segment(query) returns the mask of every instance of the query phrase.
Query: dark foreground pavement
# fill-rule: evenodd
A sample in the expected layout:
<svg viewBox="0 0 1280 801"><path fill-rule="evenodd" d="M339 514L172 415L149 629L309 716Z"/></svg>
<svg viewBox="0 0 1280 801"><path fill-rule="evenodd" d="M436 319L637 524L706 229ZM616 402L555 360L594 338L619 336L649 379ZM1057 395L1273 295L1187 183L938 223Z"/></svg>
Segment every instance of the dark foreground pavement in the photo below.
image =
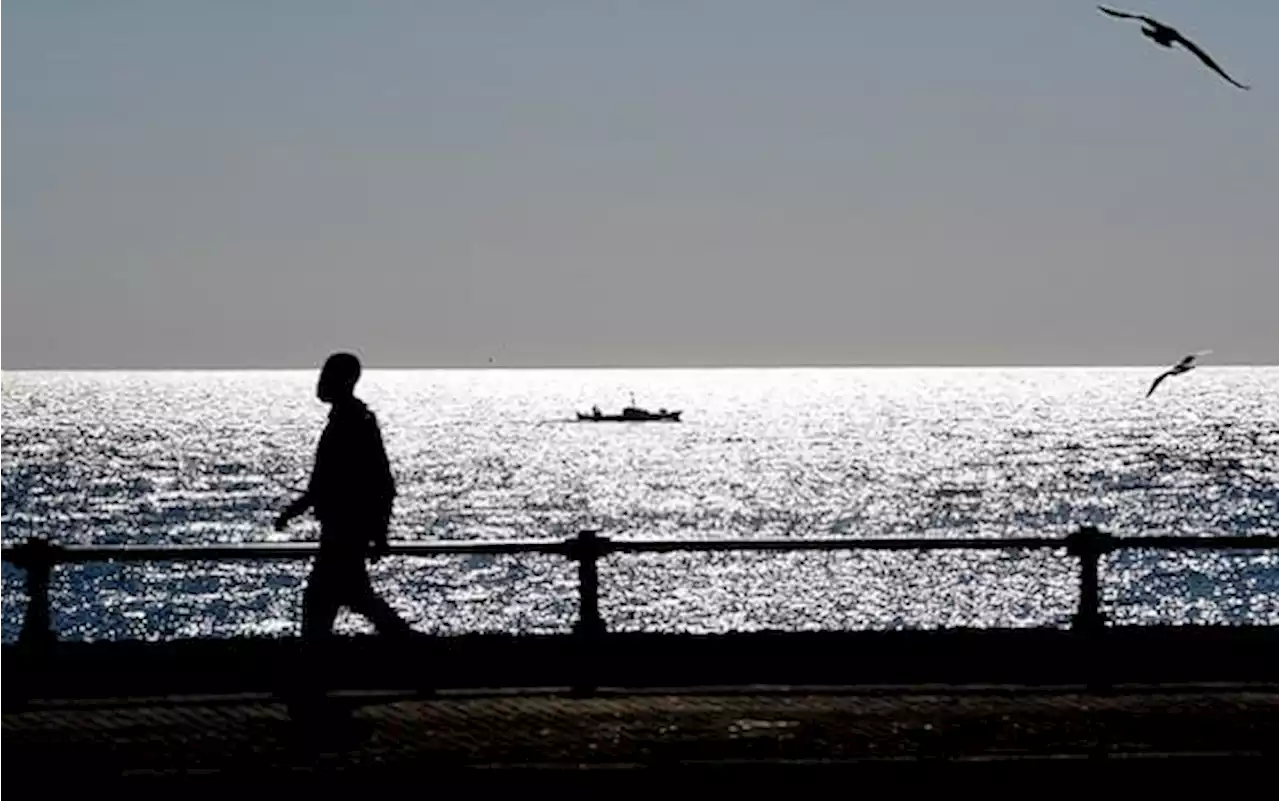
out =
<svg viewBox="0 0 1280 801"><path fill-rule="evenodd" d="M345 696L350 717L327 723L294 721L285 706L269 696L47 702L3 713L3 765L6 788L33 782L43 790L73 785L207 783L258 788L285 781L292 788L415 785L426 791L451 786L472 791L498 784L528 792L542 787L623 795L716 791L717 797L954 797L974 790L990 798L1034 798L1120 795L1128 797L1277 797L1277 694L1275 686L1126 686L1097 694L1078 688L868 688L608 693L582 698L549 692L452 694L426 698Z"/></svg>

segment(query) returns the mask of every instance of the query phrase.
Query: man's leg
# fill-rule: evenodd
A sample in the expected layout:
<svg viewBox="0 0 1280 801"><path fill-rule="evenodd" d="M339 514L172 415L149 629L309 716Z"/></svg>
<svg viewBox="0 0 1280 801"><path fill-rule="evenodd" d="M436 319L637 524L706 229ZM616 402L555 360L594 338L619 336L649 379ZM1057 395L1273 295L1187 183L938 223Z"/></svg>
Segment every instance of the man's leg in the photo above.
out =
<svg viewBox="0 0 1280 801"><path fill-rule="evenodd" d="M318 557L303 594L302 625L302 636L305 641L322 641L330 635L339 610L342 604L341 585L333 565L328 563L323 557Z"/></svg>
<svg viewBox="0 0 1280 801"><path fill-rule="evenodd" d="M378 595L373 588L367 572L361 562L357 586L353 588L352 607L354 611L370 620L379 634L399 636L413 635L414 631L406 621L402 619L390 604Z"/></svg>
<svg viewBox="0 0 1280 801"><path fill-rule="evenodd" d="M296 720L312 723L320 720L326 709L326 684L324 672L329 666L324 651L331 637L333 624L341 605L340 583L330 560L321 555L316 560L303 594L300 648L288 691L290 714Z"/></svg>

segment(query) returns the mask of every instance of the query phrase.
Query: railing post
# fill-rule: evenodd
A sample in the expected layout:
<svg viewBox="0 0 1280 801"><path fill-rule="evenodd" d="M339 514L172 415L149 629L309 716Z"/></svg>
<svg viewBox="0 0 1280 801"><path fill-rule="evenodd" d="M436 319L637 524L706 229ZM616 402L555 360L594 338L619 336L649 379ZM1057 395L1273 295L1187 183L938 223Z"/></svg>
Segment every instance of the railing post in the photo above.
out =
<svg viewBox="0 0 1280 801"><path fill-rule="evenodd" d="M40 649L51 645L56 639L51 624L49 589L52 570L57 561L58 546L43 537L33 537L18 547L17 565L27 572L26 584L28 601L22 629L19 636L19 644L25 647Z"/></svg>
<svg viewBox="0 0 1280 801"><path fill-rule="evenodd" d="M1079 605L1073 620L1073 628L1078 631L1092 633L1100 632L1105 624L1105 618L1100 608L1099 560L1102 555L1112 550L1113 537L1089 525L1069 535L1066 540L1068 554L1079 558L1081 567Z"/></svg>
<svg viewBox="0 0 1280 801"><path fill-rule="evenodd" d="M599 609L599 590L598 559L609 551L609 542L608 537L599 537L595 531L581 531L569 547L569 556L578 562L579 586L579 619L574 627L577 635L593 636L604 633L604 626Z"/></svg>
<svg viewBox="0 0 1280 801"><path fill-rule="evenodd" d="M593 531L581 531L576 538L568 542L568 555L578 562L579 584L579 618L574 628L572 683L572 694L581 697L592 696L599 685L599 640L606 630L599 609L599 590L598 559L609 551L609 540Z"/></svg>

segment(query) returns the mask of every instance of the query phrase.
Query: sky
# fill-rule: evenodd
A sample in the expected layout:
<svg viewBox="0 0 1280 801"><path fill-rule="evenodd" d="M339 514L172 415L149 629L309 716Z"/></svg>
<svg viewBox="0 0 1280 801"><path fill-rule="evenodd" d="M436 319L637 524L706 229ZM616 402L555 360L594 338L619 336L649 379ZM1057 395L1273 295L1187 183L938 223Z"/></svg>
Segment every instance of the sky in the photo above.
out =
<svg viewBox="0 0 1280 801"><path fill-rule="evenodd" d="M370 367L493 367L841 365L1161 365L1206 348L1216 364L1278 363L1277 3L1260 0L1156 0L1118 7L1149 14L1183 30L1251 91L1236 90L1182 49L1165 50L1142 37L1138 23L1113 19L1075 0L770 0L570 1L130 0L8 0L3 19L3 257L0 266L0 363L5 368L314 368L331 350L355 350Z"/></svg>

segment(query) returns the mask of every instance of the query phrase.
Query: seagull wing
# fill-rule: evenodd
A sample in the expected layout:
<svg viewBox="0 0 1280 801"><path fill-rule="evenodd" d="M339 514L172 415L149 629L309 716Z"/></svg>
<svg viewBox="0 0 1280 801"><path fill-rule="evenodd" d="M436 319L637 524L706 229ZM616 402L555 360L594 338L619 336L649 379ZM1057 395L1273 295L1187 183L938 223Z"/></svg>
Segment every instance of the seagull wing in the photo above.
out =
<svg viewBox="0 0 1280 801"><path fill-rule="evenodd" d="M1172 371L1166 371L1156 378L1151 385L1146 397L1150 397L1160 383L1172 373Z"/></svg>
<svg viewBox="0 0 1280 801"><path fill-rule="evenodd" d="M1184 357L1178 366L1184 366L1189 367L1200 357L1212 353L1212 350L1202 350L1190 354Z"/></svg>
<svg viewBox="0 0 1280 801"><path fill-rule="evenodd" d="M1099 10L1114 17L1130 19L1137 19L1157 27L1166 27L1152 18L1142 15L1123 12L1107 8L1102 6L1098 6Z"/></svg>
<svg viewBox="0 0 1280 801"><path fill-rule="evenodd" d="M1241 89L1247 90L1251 87L1239 83L1222 70L1217 63L1196 45L1184 36L1178 33L1177 38L1184 46L1188 50L1194 54L1207 66L1216 72L1227 81L1233 85Z"/></svg>

